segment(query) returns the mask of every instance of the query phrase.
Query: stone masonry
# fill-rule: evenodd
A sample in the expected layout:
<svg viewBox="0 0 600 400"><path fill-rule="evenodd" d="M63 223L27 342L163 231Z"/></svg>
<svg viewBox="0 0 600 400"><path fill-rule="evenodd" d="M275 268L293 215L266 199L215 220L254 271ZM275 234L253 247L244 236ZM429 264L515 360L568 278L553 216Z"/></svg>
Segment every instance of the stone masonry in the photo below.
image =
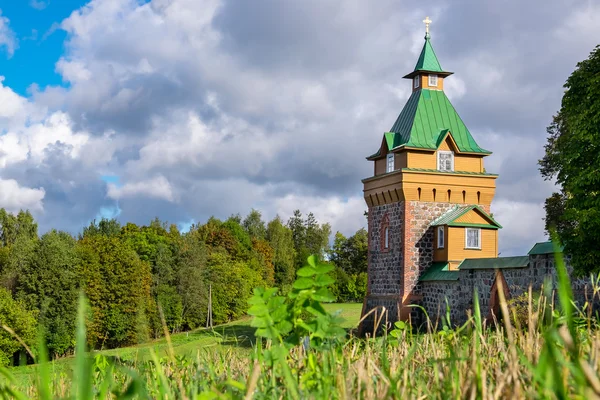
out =
<svg viewBox="0 0 600 400"><path fill-rule="evenodd" d="M494 284L501 274L506 284L509 299L528 292L530 284L534 292L539 292L547 281L551 283L554 292L557 284L557 274L553 254L529 256L529 265L524 268L458 270L458 280L452 281L429 281L421 283L423 299L422 304L434 327L439 326L446 312L446 303L450 308L451 324L456 325L464 324L473 308L473 295L476 287L482 318L491 318L491 314L494 308L493 300L495 296ZM592 299L593 291L590 278L571 278L571 284L576 304L581 306L586 302L591 303L597 309L597 299ZM568 258L566 257L567 271L571 276L572 270Z"/></svg>
<svg viewBox="0 0 600 400"><path fill-rule="evenodd" d="M421 300L419 275L432 264L434 245L433 241L434 233L429 223L456 205L449 203L404 201L395 203L371 207L369 211L369 230L368 281L367 296L363 305L363 315L374 308L383 306L387 309L389 322L407 318L410 312L412 320L419 317L416 308L402 306L417 303ZM385 250L383 231L387 225L389 232L389 246ZM372 316L365 318L365 327L373 326Z"/></svg>

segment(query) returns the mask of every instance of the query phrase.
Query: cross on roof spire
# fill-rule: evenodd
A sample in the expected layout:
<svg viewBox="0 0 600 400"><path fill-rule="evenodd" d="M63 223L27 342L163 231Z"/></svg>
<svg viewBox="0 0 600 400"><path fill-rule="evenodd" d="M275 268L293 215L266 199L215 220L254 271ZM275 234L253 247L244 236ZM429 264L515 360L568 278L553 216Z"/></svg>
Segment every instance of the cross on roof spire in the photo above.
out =
<svg viewBox="0 0 600 400"><path fill-rule="evenodd" d="M423 21L424 24L425 22L426 30L426 36L429 36L429 26L432 22L428 16L426 16L426 17Z"/></svg>

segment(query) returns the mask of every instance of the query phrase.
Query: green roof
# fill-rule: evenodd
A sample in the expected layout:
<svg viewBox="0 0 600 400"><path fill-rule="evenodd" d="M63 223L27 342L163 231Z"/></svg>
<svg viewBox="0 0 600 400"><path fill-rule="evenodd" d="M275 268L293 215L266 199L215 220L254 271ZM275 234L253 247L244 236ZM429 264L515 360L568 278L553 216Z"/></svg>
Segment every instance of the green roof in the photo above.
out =
<svg viewBox="0 0 600 400"><path fill-rule="evenodd" d="M499 269L520 268L524 268L528 266L529 260L529 256L516 256L514 257L481 258L473 259L466 259L457 267L461 270L482 269Z"/></svg>
<svg viewBox="0 0 600 400"><path fill-rule="evenodd" d="M459 271L450 271L448 262L435 262L420 276L420 281L454 281L458 280L459 276Z"/></svg>
<svg viewBox="0 0 600 400"><path fill-rule="evenodd" d="M429 39L428 34L425 38L425 42L415 67L413 71L423 71L440 72L444 72L439 62Z"/></svg>
<svg viewBox="0 0 600 400"><path fill-rule="evenodd" d="M388 143L388 148L393 149L401 146L436 150L449 131L460 152L491 154L491 152L482 148L478 145L443 91L426 89L422 89L413 92L391 129L385 136ZM389 133L393 133L393 141L389 137ZM390 141L393 147L389 147Z"/></svg>
<svg viewBox="0 0 600 400"><path fill-rule="evenodd" d="M431 222L430 226L439 226L443 225L454 226L472 226L476 225L479 227L488 227L483 225L459 222L454 221L459 218L468 212L475 209L479 211L485 218L489 220L490 224L489 228L495 229L502 228L500 224L494 220L492 216L487 213L477 205L471 205L467 206L457 206L447 212Z"/></svg>
<svg viewBox="0 0 600 400"><path fill-rule="evenodd" d="M540 242L536 243L533 247L528 253L528 255L538 255L551 254L555 253L554 245L551 241L547 241L545 242ZM564 248L562 247L563 246L559 247L559 252L563 253L562 252Z"/></svg>

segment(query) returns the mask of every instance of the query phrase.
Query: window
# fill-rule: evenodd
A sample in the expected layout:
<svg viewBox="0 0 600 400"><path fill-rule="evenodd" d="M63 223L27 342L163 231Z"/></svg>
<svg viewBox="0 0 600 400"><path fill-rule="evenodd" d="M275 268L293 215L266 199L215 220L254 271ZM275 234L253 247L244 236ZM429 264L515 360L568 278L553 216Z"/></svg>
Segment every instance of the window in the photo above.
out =
<svg viewBox="0 0 600 400"><path fill-rule="evenodd" d="M428 78L428 85L431 87L437 87L438 83L438 76L436 75L429 75Z"/></svg>
<svg viewBox="0 0 600 400"><path fill-rule="evenodd" d="M480 228L465 228L465 242L466 240L465 247L468 249L480 249L481 247L481 232Z"/></svg>
<svg viewBox="0 0 600 400"><path fill-rule="evenodd" d="M439 249L443 249L445 244L444 241L445 240L444 235L444 228L445 227L442 226L438 227L437 238L437 248Z"/></svg>
<svg viewBox="0 0 600 400"><path fill-rule="evenodd" d="M385 227L384 236L384 247L385 249L389 248L389 227Z"/></svg>
<svg viewBox="0 0 600 400"><path fill-rule="evenodd" d="M438 151L438 170L441 171L453 171L454 169L454 155L452 151Z"/></svg>
<svg viewBox="0 0 600 400"><path fill-rule="evenodd" d="M394 155L393 153L389 153L387 156L387 167L386 172L390 172L394 171Z"/></svg>
<svg viewBox="0 0 600 400"><path fill-rule="evenodd" d="M420 84L420 76L415 76L413 79L413 85L415 89L418 88L419 88Z"/></svg>

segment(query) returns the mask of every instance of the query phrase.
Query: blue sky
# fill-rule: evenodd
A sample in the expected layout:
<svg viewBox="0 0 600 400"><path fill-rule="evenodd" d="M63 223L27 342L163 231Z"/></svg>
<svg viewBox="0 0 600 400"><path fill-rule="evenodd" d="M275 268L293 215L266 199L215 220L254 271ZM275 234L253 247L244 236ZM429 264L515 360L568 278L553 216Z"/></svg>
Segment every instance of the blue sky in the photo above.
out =
<svg viewBox="0 0 600 400"><path fill-rule="evenodd" d="M537 241L543 240L543 202L555 188L539 176L537 161L543 154L547 126L560 106L564 82L579 61L585 59L600 39L600 4L596 1L560 2L508 0L504 1L394 0L363 1L199 0L0 0L0 139L0 206L14 212L26 207L34 213L42 232L54 227L76 233L92 219L104 216L144 224L156 217L185 227L213 216L220 218L258 208L268 220L278 214L285 220L298 208L348 235L365 225L361 179L372 175L372 165L364 158L378 149L382 133L389 130L410 94L410 83L401 77L412 70L423 42L423 17L430 15L432 44L443 67L455 73L445 81L445 91L480 146L495 152L484 163L487 171L499 174L492 213L503 226L498 238L502 255L523 254Z"/></svg>
<svg viewBox="0 0 600 400"><path fill-rule="evenodd" d="M55 72L54 65L63 53L64 49L65 32L57 28L61 21L68 17L73 11L84 5L87 1L79 0L55 0L48 2L38 0L32 3L28 0L2 0L0 4L0 9L5 17L10 18L10 26L18 39L18 48L10 58L0 56L0 72L5 78L4 83L23 96L27 95L27 89L33 82L43 88L47 85L57 85L62 84L62 77ZM37 5L36 9L32 4Z"/></svg>

